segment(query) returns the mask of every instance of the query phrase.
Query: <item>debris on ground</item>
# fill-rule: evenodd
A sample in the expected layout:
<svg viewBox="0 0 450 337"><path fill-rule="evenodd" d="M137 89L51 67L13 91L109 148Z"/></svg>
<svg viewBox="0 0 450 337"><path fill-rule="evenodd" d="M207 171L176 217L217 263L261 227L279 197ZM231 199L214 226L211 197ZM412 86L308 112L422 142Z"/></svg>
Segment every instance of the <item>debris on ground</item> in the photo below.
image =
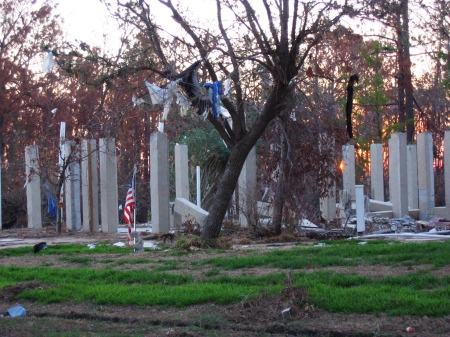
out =
<svg viewBox="0 0 450 337"><path fill-rule="evenodd" d="M15 306L7 310L7 312L0 316L9 317L24 317L26 314L26 310L21 306Z"/></svg>
<svg viewBox="0 0 450 337"><path fill-rule="evenodd" d="M34 253L38 253L40 251L48 248L46 242L41 242L39 243L34 245Z"/></svg>

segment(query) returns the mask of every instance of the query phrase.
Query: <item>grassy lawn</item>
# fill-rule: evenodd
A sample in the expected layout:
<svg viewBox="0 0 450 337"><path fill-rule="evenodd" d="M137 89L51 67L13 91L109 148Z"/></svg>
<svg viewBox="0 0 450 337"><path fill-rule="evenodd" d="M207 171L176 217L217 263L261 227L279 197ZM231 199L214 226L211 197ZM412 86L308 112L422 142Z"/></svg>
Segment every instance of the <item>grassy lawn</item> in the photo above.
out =
<svg viewBox="0 0 450 337"><path fill-rule="evenodd" d="M450 315L450 277L443 272L450 264L450 242L406 243L383 241L370 241L365 244L355 241L327 241L325 248L302 244L290 249L269 250L205 251L184 252L171 249L165 252L150 250L138 255L127 249L104 245L93 249L80 245L54 245L38 254L33 254L29 248L0 249L0 290L6 286L35 282L41 286L26 290L15 296L17 300L24 299L43 304L67 302L78 303L91 303L116 306L128 305L177 307L181 308L204 303L230 304L283 292L287 286L305 290L304 303L330 312L379 314L384 313L395 316L412 315L425 315L435 317ZM377 274L376 269L403 269L402 273ZM30 266L20 263L34 258L40 265ZM13 265L2 263L13 257L17 263ZM369 268L376 273L365 274L359 270Z"/></svg>

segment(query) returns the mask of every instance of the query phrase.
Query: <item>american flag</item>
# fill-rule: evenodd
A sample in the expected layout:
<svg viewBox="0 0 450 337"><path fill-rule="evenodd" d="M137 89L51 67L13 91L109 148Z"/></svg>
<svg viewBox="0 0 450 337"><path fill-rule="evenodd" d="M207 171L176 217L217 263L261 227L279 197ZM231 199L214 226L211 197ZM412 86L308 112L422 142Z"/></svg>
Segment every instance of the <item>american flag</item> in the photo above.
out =
<svg viewBox="0 0 450 337"><path fill-rule="evenodd" d="M133 215L135 206L134 185L134 174L133 177L129 185L129 187L126 198L124 210L124 219L125 221L128 225L128 239L127 237L128 244L130 247L131 237L131 233L132 229L131 224L133 219Z"/></svg>

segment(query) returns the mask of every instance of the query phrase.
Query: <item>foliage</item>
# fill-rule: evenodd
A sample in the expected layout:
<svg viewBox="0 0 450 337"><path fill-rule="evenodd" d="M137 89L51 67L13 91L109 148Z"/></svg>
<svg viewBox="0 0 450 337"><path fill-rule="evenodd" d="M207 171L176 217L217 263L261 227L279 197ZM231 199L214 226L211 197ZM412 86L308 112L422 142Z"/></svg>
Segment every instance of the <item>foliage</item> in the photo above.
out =
<svg viewBox="0 0 450 337"><path fill-rule="evenodd" d="M199 124L195 118L189 118L189 125L185 126L181 133L172 140L169 152L174 153L175 144L184 144L188 146L190 186L191 196L190 201L196 203L197 198L196 181L196 167L200 165L201 173L201 204L203 209L208 210L211 200L217 189L218 182L222 174L229 156L229 150L223 142L216 130L207 124ZM170 177L174 181L174 174ZM173 168L170 172L174 172Z"/></svg>

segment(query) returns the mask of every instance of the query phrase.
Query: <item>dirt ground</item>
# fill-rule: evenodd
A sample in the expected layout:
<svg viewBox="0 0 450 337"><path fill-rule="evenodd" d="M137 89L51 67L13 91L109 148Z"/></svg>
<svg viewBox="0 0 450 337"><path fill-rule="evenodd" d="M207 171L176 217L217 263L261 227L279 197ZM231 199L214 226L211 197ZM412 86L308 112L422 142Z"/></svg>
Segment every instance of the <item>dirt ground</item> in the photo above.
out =
<svg viewBox="0 0 450 337"><path fill-rule="evenodd" d="M337 314L324 312L305 303L306 290L287 287L284 293L272 296L263 296L256 300L242 302L232 305L223 305L209 304L192 306L187 308L158 307L106 306L87 303L81 304L59 303L44 305L32 302L17 301L14 296L26 289L39 287L43 285L33 282L5 287L0 290L0 314L13 306L20 305L28 310L25 318L0 318L0 336L18 337L25 336L227 336L231 337L256 336L325 336L329 337L360 336L402 336L439 337L450 336L450 316L440 318L424 317L392 317L384 315ZM0 248L26 246L32 247L36 243L45 241L48 245L66 243L112 243L126 240L125 234L77 233L72 232L59 235L50 230L13 229L0 231ZM407 267L395 268L384 266L367 266L363 267L333 269L380 277L391 275L396 275L410 271ZM0 265L15 265L32 266L40 262L17 258L2 258ZM244 249L252 244L263 249L274 249L274 243L248 242L243 245L235 244L234 249ZM50 259L49 263L66 267L65 262L58 260L56 256L46 255L37 258ZM192 259L211 258L211 254L193 254ZM275 245L275 249L289 249L293 244L284 243L280 245ZM261 275L265 270L252 269L245 272L249 274ZM158 252L157 259L175 259L178 257L169 257L162 252ZM448 275L450 266L436 272L442 275ZM406 327L412 327L415 331L407 332ZM283 309L291 308L283 314Z"/></svg>

